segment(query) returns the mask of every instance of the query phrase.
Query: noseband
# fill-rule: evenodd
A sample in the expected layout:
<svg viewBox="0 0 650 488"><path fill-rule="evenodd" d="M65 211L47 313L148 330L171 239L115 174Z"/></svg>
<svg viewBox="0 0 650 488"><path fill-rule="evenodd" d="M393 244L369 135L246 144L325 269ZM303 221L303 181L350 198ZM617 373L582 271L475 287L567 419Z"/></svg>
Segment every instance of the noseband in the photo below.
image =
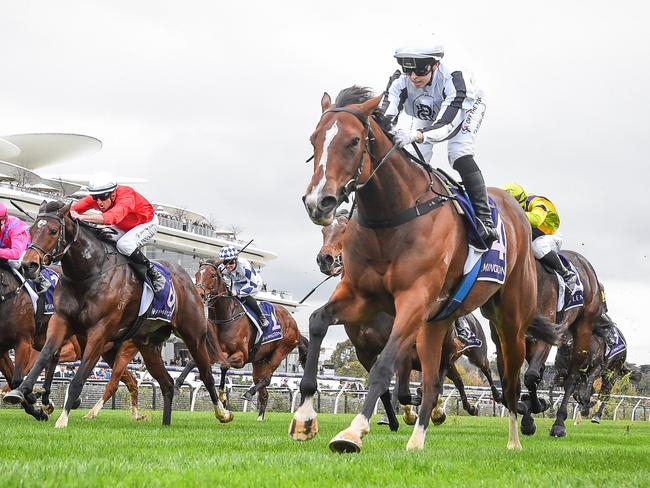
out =
<svg viewBox="0 0 650 488"><path fill-rule="evenodd" d="M48 265L56 261L66 254L72 245L77 240L79 233L79 222L75 219L75 233L73 239L66 243L65 222L64 218L56 213L39 213L36 218L36 223L40 218L49 219L55 219L59 224L59 236L55 248L48 252L38 245L32 242L27 249L32 249L36 250L39 256L39 265ZM62 251L58 252L61 247L63 247Z"/></svg>

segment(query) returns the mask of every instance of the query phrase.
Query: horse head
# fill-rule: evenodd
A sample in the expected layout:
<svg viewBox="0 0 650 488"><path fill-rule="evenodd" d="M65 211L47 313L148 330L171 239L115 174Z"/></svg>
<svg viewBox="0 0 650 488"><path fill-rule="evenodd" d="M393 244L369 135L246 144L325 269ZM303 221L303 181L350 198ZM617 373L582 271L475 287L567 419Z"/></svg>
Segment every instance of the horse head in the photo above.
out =
<svg viewBox="0 0 650 488"><path fill-rule="evenodd" d="M314 150L314 173L303 197L303 202L312 221L319 225L330 225L334 219L334 212L341 203L348 200L348 196L355 188L359 179L369 176L371 171L370 157L368 149L369 139L371 135L370 117L380 104L381 96L372 98L370 89L355 86L341 91L333 105L330 96L325 92L321 100L322 115L316 129L309 138Z"/></svg>
<svg viewBox="0 0 650 488"><path fill-rule="evenodd" d="M343 253L343 238L348 222L348 215L347 211L339 211L331 224L322 228L323 244L317 256L317 263L322 273L331 276L337 276L341 274L343 270L343 265L342 261Z"/></svg>
<svg viewBox="0 0 650 488"><path fill-rule="evenodd" d="M66 204L62 201L42 202L35 221L30 228L31 242L22 259L22 266L25 276L29 278L36 278L42 266L47 266L60 259L68 250L79 234L79 224L71 219L70 214L71 204Z"/></svg>
<svg viewBox="0 0 650 488"><path fill-rule="evenodd" d="M200 263L199 268L195 275L195 285L204 303L207 303L220 296L227 296L231 294L230 289L227 285L218 267L222 261L207 260Z"/></svg>

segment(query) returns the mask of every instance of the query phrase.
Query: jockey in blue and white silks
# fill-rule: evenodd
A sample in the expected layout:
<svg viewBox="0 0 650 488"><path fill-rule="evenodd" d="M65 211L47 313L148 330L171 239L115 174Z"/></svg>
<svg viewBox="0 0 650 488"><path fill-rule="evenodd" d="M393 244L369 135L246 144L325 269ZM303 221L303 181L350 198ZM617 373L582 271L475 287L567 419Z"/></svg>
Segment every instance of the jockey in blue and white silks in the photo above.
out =
<svg viewBox="0 0 650 488"><path fill-rule="evenodd" d="M492 220L485 183L480 169L475 161L475 142L486 108L482 93L468 72L450 68L441 62L444 55L444 46L433 36L427 39L396 49L394 55L401 67L403 74L392 81L388 90L388 105L384 114L394 121L402 111L415 119L411 130L398 129L394 134L394 143L401 147L417 142L427 163L431 159L433 144L448 141L448 158L451 165L458 172L475 211L477 224L481 237L488 248L499 236Z"/></svg>
<svg viewBox="0 0 650 488"><path fill-rule="evenodd" d="M248 260L239 256L239 252L232 246L226 246L220 250L219 258L223 261L219 268L223 276L226 280L230 281L232 294L238 298L252 309L259 318L261 327L268 325L268 321L262 312L254 296L260 291L262 283L261 275L256 271Z"/></svg>

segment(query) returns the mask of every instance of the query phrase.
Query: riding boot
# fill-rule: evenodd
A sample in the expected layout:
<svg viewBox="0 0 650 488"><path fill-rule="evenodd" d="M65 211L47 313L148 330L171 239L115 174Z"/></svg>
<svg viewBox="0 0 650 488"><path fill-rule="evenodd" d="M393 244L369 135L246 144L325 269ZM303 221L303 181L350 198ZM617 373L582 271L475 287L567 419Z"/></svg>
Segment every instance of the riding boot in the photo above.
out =
<svg viewBox="0 0 650 488"><path fill-rule="evenodd" d="M462 182L474 208L479 232L480 236L483 240L489 249L493 242L498 240L498 233L492 220L487 191L481 171L476 164L472 155L459 157L454 163L454 167L460 175Z"/></svg>
<svg viewBox="0 0 650 488"><path fill-rule="evenodd" d="M241 299L250 307L260 320L260 325L262 328L266 327L269 323L267 318L262 312L258 302L253 296L249 295Z"/></svg>
<svg viewBox="0 0 650 488"><path fill-rule="evenodd" d="M164 289L166 282L165 278L149 259L144 255L140 249L137 249L128 257L134 262L145 266L147 270L147 274L151 281L153 290L156 294Z"/></svg>
<svg viewBox="0 0 650 488"><path fill-rule="evenodd" d="M571 294L574 293L577 283L577 275L573 271L566 267L564 265L556 251L550 251L540 259L542 263L554 270L563 278Z"/></svg>

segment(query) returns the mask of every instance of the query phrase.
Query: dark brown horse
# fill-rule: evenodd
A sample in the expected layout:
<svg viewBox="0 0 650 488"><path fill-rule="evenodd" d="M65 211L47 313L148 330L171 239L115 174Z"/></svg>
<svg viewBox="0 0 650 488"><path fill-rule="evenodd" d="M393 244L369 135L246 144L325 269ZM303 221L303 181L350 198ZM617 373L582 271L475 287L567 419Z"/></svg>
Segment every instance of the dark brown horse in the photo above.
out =
<svg viewBox="0 0 650 488"><path fill-rule="evenodd" d="M219 391L223 398L226 374L229 368L242 368L245 364L252 363L253 386L242 396L250 401L257 392L258 396L258 420L263 422L268 401L268 393L266 387L270 384L273 373L290 352L298 347L300 364L304 367L308 348L308 341L300 334L296 321L284 307L274 305L275 312L282 329L283 339L256 346L257 329L246 314L240 301L232 295L230 288L226 284L219 269L219 261L206 261L201 264L195 276L196 287L208 307L209 319L208 348L212 362L221 364L221 379ZM180 386L195 364L192 360L176 380L176 388Z"/></svg>
<svg viewBox="0 0 650 488"><path fill-rule="evenodd" d="M622 333L607 314L603 314L597 321L595 332L592 336L587 362L587 367L579 370L579 377L574 387L573 396L580 406L580 411L576 419L577 424L580 420L580 415L587 418L591 407L595 405L591 400L594 390L594 383L597 379L601 379L601 385L594 415L591 420L594 423L600 423L604 410L612 389L617 380L629 374L632 382L637 382L640 378L638 371L634 371L626 366L626 348L617 354L608 357L606 351L607 335L614 333L618 335L626 342ZM556 374L554 383L563 387L568 377L573 355L574 342L571 335L567 334L559 345L555 360Z"/></svg>
<svg viewBox="0 0 650 488"><path fill-rule="evenodd" d="M4 397L4 403L22 403L32 390L38 376L48 364L65 339L75 334L83 348L81 364L69 387L68 396L64 409L56 424L59 429L67 426L70 409L81 393L82 387L103 352L131 338L141 353L148 371L159 383L163 397L163 425L171 424L171 410L174 391L172 378L166 370L161 357L162 344L173 331L182 337L199 366L199 373L211 397L217 418L222 422L232 421L232 414L224 409L216 393L206 346L207 328L201 300L190 278L180 266L164 262L170 272L176 296L176 307L171 322L156 320L137 321L143 284L127 261L97 229L70 218L70 206L58 201L42 204L35 223L30 228L32 243L23 257L23 267L26 275L34 277L41 267L55 260L61 260L62 272L55 294L55 312L50 319L46 343L35 365L21 384Z"/></svg>
<svg viewBox="0 0 650 488"><path fill-rule="evenodd" d="M488 190L499 209L505 229L507 266L505 284L477 281L462 305L445 320L433 320L460 281L468 252L466 230L462 218L446 196L447 192L440 178L421 166L410 161L403 151L398 150L373 114L380 104L381 97L370 98L368 90L354 87L340 92L335 105L326 93L321 100L322 116L310 139L314 148L314 172L303 199L311 220L320 226L332 223L336 208L356 189L357 219L351 221L346 232L344 260L345 275L326 304L311 315L310 322L310 347L305 372L301 384L301 402L290 427L290 435L297 440L311 439L317 432L316 413L313 406L318 358L322 340L330 324L362 325L382 311L395 317L390 337L370 372L369 389L361 414L357 415L349 428L338 434L330 443L332 450L357 452L370 427L370 421L377 398L387 390L395 367L408 358L415 342L422 367L422 401L417 424L407 445L408 449L422 449L430 415L442 388L440 370L443 341L453 320L478 308L495 324L500 345L499 363L506 405L510 413L508 449L521 449L517 421L517 407L520 391L519 372L524 359L526 329L535 317L537 287L535 265L531 247L531 230L522 210L505 192L495 189Z"/></svg>
<svg viewBox="0 0 650 488"><path fill-rule="evenodd" d="M450 328L443 345L442 361L446 375L455 385L461 398L464 409L471 415L478 415L478 409L470 404L464 389L464 383L455 363L462 355L466 356L470 362L482 371L491 389L494 400L500 403L501 397L493 382L487 354L487 344L481 325L472 313L465 316L472 331L482 342L481 347L468 349L463 353L459 353L462 346L458 343L455 327ZM357 326L344 325L347 334L355 348L357 357L366 370L370 370L388 340L393 324L393 317L382 312L368 323ZM332 224L322 227L323 244L317 256L317 262L322 272L329 276L337 276L343 273L343 246L345 233L349 220L347 211L338 211ZM419 359L414 345L411 355L411 363L403 370L398 371L398 379L396 390L403 384L398 395L405 404L404 421L411 426L415 423L415 415L409 407L410 403L419 404L420 398L410 396L407 386L412 369L421 370ZM391 430L397 430L394 410L395 402L387 402L385 393L381 397ZM442 420L434 409L433 423L439 424Z"/></svg>
<svg viewBox="0 0 650 488"><path fill-rule="evenodd" d="M557 312L558 296L558 280L556 274L537 261L538 291L537 299L538 313L543 315L572 337L576 337L580 346L573 349L567 376L567 380L563 382L565 389L565 396L557 411L555 422L549 434L556 437L562 437L566 435L565 421L567 416L567 404L576 387L581 371L587 363L589 347L593 330L604 311L604 306L602 289L592 266L584 256L572 251L562 251L562 255L568 259L574 266L584 287L584 306L573 308L558 316ZM530 395L522 397L527 407L522 418L522 432L527 435L532 435L536 429L531 413L539 413L551 406L537 396L537 391L551 347L547 343L528 339L526 353L528 368L524 376L524 382Z"/></svg>

